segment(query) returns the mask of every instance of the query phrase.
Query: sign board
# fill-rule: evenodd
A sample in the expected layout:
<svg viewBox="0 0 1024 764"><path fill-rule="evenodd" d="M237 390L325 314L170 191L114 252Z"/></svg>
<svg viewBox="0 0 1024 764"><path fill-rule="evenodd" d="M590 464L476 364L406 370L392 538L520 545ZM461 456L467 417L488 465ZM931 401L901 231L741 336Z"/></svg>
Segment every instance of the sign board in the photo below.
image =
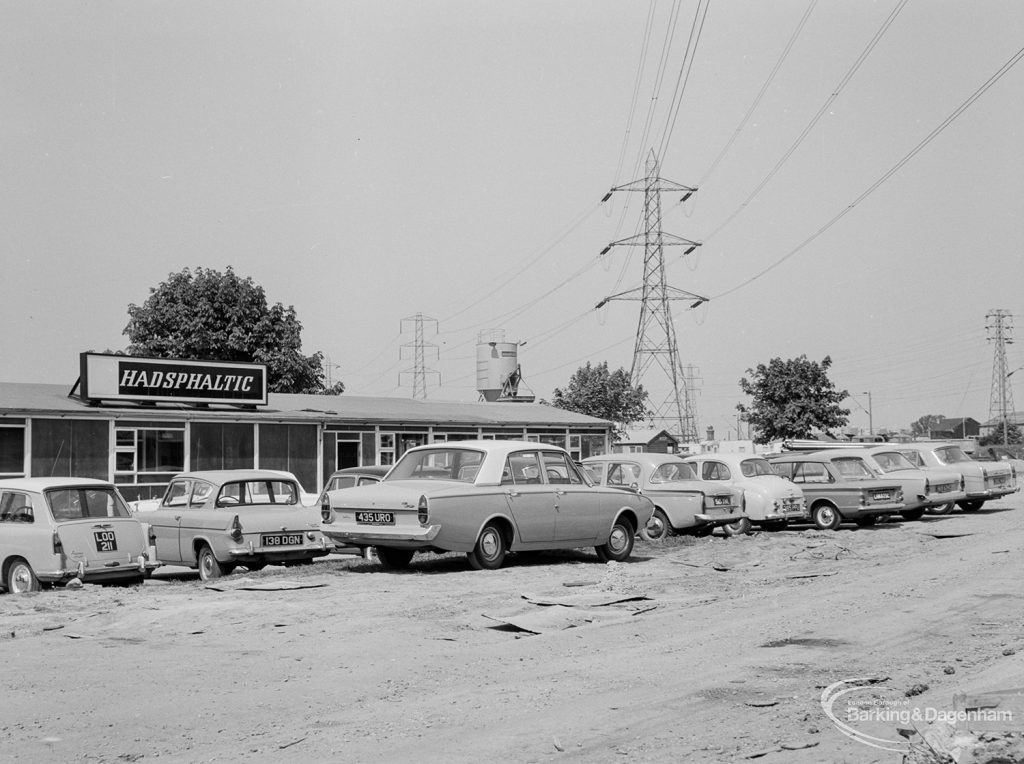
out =
<svg viewBox="0 0 1024 764"><path fill-rule="evenodd" d="M241 406L266 405L268 401L266 365L231 362L144 358L128 356L88 353L81 353L80 358L80 372L81 394L84 399L154 403L223 404Z"/></svg>

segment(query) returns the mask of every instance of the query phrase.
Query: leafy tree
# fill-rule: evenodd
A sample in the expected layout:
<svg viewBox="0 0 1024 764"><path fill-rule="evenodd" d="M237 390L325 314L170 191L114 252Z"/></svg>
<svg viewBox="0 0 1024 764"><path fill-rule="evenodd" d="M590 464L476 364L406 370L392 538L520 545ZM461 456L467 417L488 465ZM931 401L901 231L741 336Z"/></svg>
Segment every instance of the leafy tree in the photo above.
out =
<svg viewBox="0 0 1024 764"><path fill-rule="evenodd" d="M828 355L819 363L808 360L804 354L797 358L784 361L780 358L773 358L767 366L763 364L746 371L751 378L743 377L739 382L742 392L753 399L751 405L738 404L737 408L746 418L756 431L755 442L763 444L777 439L810 437L815 430L830 434L832 429L847 425L850 410L841 408L838 404L849 396L847 391L837 391L826 374L832 363Z"/></svg>
<svg viewBox="0 0 1024 764"><path fill-rule="evenodd" d="M994 427L983 436L978 439L978 446L1000 445L1004 445L1004 429L1002 424ZM1024 435L1018 425L1008 424L1005 433L1005 443L1009 445L1017 445L1024 444Z"/></svg>
<svg viewBox="0 0 1024 764"><path fill-rule="evenodd" d="M947 418L943 415L925 415L911 423L911 435L915 437L924 437L941 422Z"/></svg>
<svg viewBox="0 0 1024 764"><path fill-rule="evenodd" d="M617 423L616 435L622 437L629 425L650 415L646 403L647 394L642 385L632 385L629 373L622 368L609 373L607 361L593 366L589 362L574 373L565 389L557 388L553 391L552 405L559 408L608 420Z"/></svg>
<svg viewBox="0 0 1024 764"><path fill-rule="evenodd" d="M143 305L129 304L128 311L130 319L123 333L130 339L127 354L161 358L188 358L266 364L269 388L271 392L337 394L344 392L343 382L326 389L322 352L307 356L301 353L301 327L293 305L286 308L279 302L269 306L264 290L249 277L240 278L229 265L224 274L212 269L182 270L150 290L150 295Z"/></svg>

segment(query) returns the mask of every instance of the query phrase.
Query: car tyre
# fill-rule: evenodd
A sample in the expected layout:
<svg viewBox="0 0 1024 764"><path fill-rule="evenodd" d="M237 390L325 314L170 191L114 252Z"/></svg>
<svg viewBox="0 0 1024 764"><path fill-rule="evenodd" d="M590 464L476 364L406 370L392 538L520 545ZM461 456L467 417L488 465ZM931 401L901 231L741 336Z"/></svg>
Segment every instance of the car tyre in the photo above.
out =
<svg viewBox="0 0 1024 764"><path fill-rule="evenodd" d="M661 509L657 508L654 511L650 520L641 531L641 535L644 540L650 542L659 542L665 540L672 532L671 525L666 514Z"/></svg>
<svg viewBox="0 0 1024 764"><path fill-rule="evenodd" d="M197 557L197 564L201 581L206 581L213 580L221 577L231 571L228 567L220 563L214 555L212 550L209 546L204 544L199 550Z"/></svg>
<svg viewBox="0 0 1024 764"><path fill-rule="evenodd" d="M727 524L723 526L723 530L726 536L736 536L749 534L752 528L751 522L748 517L743 517L734 523Z"/></svg>
<svg viewBox="0 0 1024 764"><path fill-rule="evenodd" d="M912 510L908 510L900 512L901 517L906 520L911 521L919 520L924 514L925 510L923 509L916 509Z"/></svg>
<svg viewBox="0 0 1024 764"><path fill-rule="evenodd" d="M607 543L594 548L598 557L602 562L616 561L620 562L629 558L633 548L635 531L628 520L617 519L613 525Z"/></svg>
<svg viewBox="0 0 1024 764"><path fill-rule="evenodd" d="M949 503L927 509L927 513L933 515L945 515L951 513L956 506L954 502L949 502Z"/></svg>
<svg viewBox="0 0 1024 764"><path fill-rule="evenodd" d="M472 567L477 570L494 570L500 568L506 555L507 547L505 537L500 528L492 524L488 524L481 532L474 549L466 555Z"/></svg>
<svg viewBox="0 0 1024 764"><path fill-rule="evenodd" d="M812 510L812 520L815 526L821 530L835 530L840 526L842 519L841 515L833 505L826 503L822 503L815 506Z"/></svg>
<svg viewBox="0 0 1024 764"><path fill-rule="evenodd" d="M8 592L12 594L21 594L40 591L41 585L30 564L22 558L15 558L9 565L5 582Z"/></svg>
<svg viewBox="0 0 1024 764"><path fill-rule="evenodd" d="M388 570L402 570L408 567L414 554L414 550L383 547L378 547L375 547L377 559L384 568Z"/></svg>
<svg viewBox="0 0 1024 764"><path fill-rule="evenodd" d="M956 503L964 512L975 512L981 509L984 503L984 500L967 500Z"/></svg>

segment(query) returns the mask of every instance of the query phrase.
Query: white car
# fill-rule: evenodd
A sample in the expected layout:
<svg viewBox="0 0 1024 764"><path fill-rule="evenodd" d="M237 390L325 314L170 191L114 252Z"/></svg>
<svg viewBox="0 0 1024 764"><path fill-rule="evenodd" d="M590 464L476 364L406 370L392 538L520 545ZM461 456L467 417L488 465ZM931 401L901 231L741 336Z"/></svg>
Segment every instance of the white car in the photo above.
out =
<svg viewBox="0 0 1024 764"><path fill-rule="evenodd" d="M961 500L927 510L931 513L941 514L952 511L954 504L966 512L978 511L986 501L1008 495L1019 490L1011 465L1005 462L978 462L967 456L957 444L936 441L895 444L897 450L909 459L911 463L920 468L957 472L963 477L965 497Z"/></svg>
<svg viewBox="0 0 1024 764"><path fill-rule="evenodd" d="M964 500L966 496L964 489L964 478L960 473L946 468L917 468L895 445L867 446L862 457L867 466L880 477L898 481L903 489L904 507L898 513L907 520L917 520L929 509ZM844 449L843 455L850 456L856 453Z"/></svg>
<svg viewBox="0 0 1024 764"><path fill-rule="evenodd" d="M683 461L692 465L701 479L737 487L743 491L744 518L726 527L728 533L746 533L755 525L770 531L782 528L790 521L805 521L809 519L808 511L802 490L796 485L776 474L767 460L758 455L735 453L709 453L687 457Z"/></svg>

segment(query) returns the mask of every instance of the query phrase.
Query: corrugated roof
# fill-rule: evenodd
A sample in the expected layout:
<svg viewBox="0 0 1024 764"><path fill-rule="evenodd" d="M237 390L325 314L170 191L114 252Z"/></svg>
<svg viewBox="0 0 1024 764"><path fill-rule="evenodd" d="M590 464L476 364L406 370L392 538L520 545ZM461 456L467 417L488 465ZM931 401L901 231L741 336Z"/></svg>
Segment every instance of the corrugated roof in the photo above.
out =
<svg viewBox="0 0 1024 764"><path fill-rule="evenodd" d="M106 403L96 408L68 395L73 385L0 382L0 414L8 416L48 413L70 416L95 416L101 413L113 413L134 419L185 418L220 418L237 419L255 415L262 419L297 421L341 420L349 423L496 426L567 426L605 428L613 424L604 420L542 404L519 403L457 402L380 397L306 395L269 393L268 405L249 411L233 407L197 408L181 404L162 404L158 406Z"/></svg>

